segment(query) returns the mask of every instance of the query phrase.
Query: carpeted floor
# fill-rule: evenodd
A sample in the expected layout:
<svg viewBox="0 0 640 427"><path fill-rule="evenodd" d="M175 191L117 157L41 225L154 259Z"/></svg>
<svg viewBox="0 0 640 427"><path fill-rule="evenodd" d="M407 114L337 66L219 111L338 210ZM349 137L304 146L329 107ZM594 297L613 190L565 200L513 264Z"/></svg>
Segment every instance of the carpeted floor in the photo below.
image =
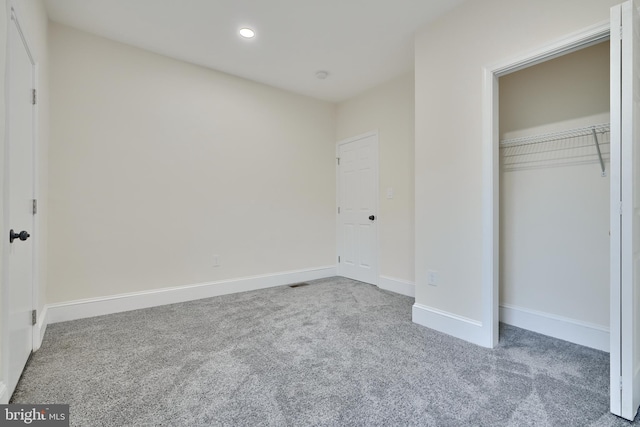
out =
<svg viewBox="0 0 640 427"><path fill-rule="evenodd" d="M512 327L502 325L500 345L491 351L411 323L413 299L381 290L373 286L340 278L331 278L293 289L287 286L50 325L40 350L34 354L14 394L12 403L70 403L72 426L405 426L630 426L628 422L609 414L608 354Z"/></svg>

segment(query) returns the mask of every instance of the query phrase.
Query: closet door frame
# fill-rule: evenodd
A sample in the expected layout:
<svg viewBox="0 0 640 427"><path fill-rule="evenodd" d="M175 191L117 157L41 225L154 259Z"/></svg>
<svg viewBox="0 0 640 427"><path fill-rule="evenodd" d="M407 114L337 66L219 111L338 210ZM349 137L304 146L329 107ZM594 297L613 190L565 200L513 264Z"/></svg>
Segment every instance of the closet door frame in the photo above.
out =
<svg viewBox="0 0 640 427"><path fill-rule="evenodd" d="M499 170L499 78L503 76L523 69L570 53L610 39L610 22L607 21L569 35L537 49L483 68L483 74L483 180L482 209L483 213L482 286L482 311L481 344L492 349L497 345L499 338L499 212Z"/></svg>

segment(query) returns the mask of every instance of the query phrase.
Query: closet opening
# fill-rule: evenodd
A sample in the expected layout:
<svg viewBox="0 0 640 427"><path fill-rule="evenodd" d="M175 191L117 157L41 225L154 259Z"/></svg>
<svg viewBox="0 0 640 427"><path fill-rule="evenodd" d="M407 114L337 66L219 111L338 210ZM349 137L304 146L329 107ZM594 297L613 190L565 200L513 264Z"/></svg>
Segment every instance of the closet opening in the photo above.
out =
<svg viewBox="0 0 640 427"><path fill-rule="evenodd" d="M499 321L507 324L609 352L610 179L609 175L610 71L609 40L597 43L498 77L498 169L499 195L498 199Z"/></svg>

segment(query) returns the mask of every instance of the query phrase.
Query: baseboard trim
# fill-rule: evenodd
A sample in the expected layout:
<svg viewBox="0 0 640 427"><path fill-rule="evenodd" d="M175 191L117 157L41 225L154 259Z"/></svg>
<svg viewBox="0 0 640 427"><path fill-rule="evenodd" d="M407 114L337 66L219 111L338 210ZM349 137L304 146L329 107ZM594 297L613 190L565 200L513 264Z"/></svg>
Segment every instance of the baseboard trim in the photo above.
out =
<svg viewBox="0 0 640 427"><path fill-rule="evenodd" d="M8 390L4 382L0 381L0 404L8 404L10 396L8 394Z"/></svg>
<svg viewBox="0 0 640 427"><path fill-rule="evenodd" d="M486 341L484 332L482 327L482 323L468 318L416 303L412 309L412 319L414 323L421 325L466 341L482 346L486 346Z"/></svg>
<svg viewBox="0 0 640 427"><path fill-rule="evenodd" d="M383 276L379 276L378 287L382 289L396 293L415 298L415 284L411 282L399 279Z"/></svg>
<svg viewBox="0 0 640 427"><path fill-rule="evenodd" d="M547 313L515 306L504 304L500 306L500 321L507 324L556 338L603 351L610 352L609 330L608 328L597 325Z"/></svg>
<svg viewBox="0 0 640 427"><path fill-rule="evenodd" d="M51 304L47 306L48 312L47 319L49 323L55 323L158 306L200 299L267 288L305 281L331 277L336 276L336 266L331 266L285 272L190 285L123 294Z"/></svg>
<svg viewBox="0 0 640 427"><path fill-rule="evenodd" d="M35 328L34 333L34 338L33 349L34 351L38 350L41 346L46 330L48 323L49 323L48 318L48 307L46 304L41 311L40 316L39 314L37 324L33 327Z"/></svg>

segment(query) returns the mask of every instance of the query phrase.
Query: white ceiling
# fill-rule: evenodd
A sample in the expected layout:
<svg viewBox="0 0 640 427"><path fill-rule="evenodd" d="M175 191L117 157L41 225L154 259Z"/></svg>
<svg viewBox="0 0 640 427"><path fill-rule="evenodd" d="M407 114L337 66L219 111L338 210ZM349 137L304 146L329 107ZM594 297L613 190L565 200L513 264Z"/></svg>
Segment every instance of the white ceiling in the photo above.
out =
<svg viewBox="0 0 640 427"><path fill-rule="evenodd" d="M465 0L84 0L44 0L51 20L134 46L294 92L334 102L344 100L409 70L413 65L413 32ZM257 31L253 40L240 39L237 32L244 25ZM322 81L314 76L319 69L329 71L329 77Z"/></svg>

